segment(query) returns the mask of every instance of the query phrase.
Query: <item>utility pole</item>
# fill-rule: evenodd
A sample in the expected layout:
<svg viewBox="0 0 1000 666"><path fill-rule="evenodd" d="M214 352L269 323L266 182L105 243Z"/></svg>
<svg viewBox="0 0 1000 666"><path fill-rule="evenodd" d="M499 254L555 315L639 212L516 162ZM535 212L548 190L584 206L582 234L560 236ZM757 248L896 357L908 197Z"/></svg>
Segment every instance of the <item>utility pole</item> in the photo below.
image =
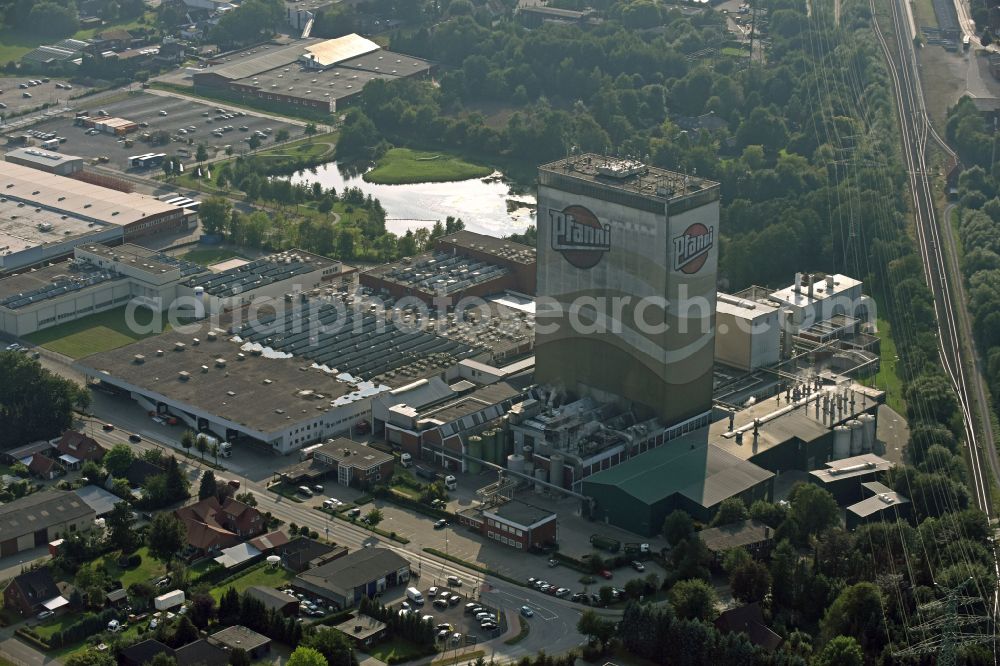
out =
<svg viewBox="0 0 1000 666"><path fill-rule="evenodd" d="M961 627L975 625L992 620L989 616L958 613L958 609L985 603L981 597L964 596L960 592L974 579L970 577L954 588L946 590L943 598L919 606L919 611L934 617L911 629L929 637L907 647L893 652L894 657L899 658L929 654L937 654L936 665L941 666L955 666L957 662L957 654L960 646L993 643L996 639L995 634L967 633L960 630Z"/></svg>

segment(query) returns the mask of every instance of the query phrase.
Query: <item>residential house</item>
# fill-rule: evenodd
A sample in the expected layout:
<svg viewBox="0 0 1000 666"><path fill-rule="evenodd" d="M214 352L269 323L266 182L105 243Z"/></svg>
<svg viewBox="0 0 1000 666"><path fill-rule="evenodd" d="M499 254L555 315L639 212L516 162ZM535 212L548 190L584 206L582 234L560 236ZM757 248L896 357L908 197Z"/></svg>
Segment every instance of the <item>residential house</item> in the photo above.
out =
<svg viewBox="0 0 1000 666"><path fill-rule="evenodd" d="M246 539L261 534L267 525L263 514L253 507L229 497L223 504L214 496L177 510L173 513L187 526L188 545L198 553L217 552L240 543Z"/></svg>
<svg viewBox="0 0 1000 666"><path fill-rule="evenodd" d="M13 610L24 616L29 616L44 610L55 610L68 606L68 601L61 593L48 567L44 567L23 573L13 579L4 591L4 607Z"/></svg>
<svg viewBox="0 0 1000 666"><path fill-rule="evenodd" d="M697 533L701 540L712 554L715 564L721 565L722 559L727 551L734 548L742 548L755 558L762 559L768 555L774 543L774 530L760 521L751 519L706 529Z"/></svg>
<svg viewBox="0 0 1000 666"><path fill-rule="evenodd" d="M289 538L283 531L276 531L261 535L250 540L249 543L265 555L269 555L289 543Z"/></svg>
<svg viewBox="0 0 1000 666"><path fill-rule="evenodd" d="M61 465L51 458L41 453L33 455L27 466L31 474L37 478L44 480L52 480L65 473L65 471Z"/></svg>
<svg viewBox="0 0 1000 666"><path fill-rule="evenodd" d="M158 52L153 60L158 63L166 65L177 65L183 62L186 57L186 47L178 42L164 42L160 47Z"/></svg>
<svg viewBox="0 0 1000 666"><path fill-rule="evenodd" d="M765 624L761 608L756 602L740 607L725 611L714 621L715 628L724 633L745 633L752 644L771 652L775 651L782 642L782 638Z"/></svg>
<svg viewBox="0 0 1000 666"><path fill-rule="evenodd" d="M102 462L107 450L92 438L76 431L68 430L56 442L54 447L59 454L73 457L83 462L89 461Z"/></svg>
<svg viewBox="0 0 1000 666"><path fill-rule="evenodd" d="M132 47L133 36L126 30L117 28L104 31L96 35L96 41L102 49L123 50Z"/></svg>
<svg viewBox="0 0 1000 666"><path fill-rule="evenodd" d="M118 663L122 666L143 666L149 663L160 653L174 658L178 666L226 666L229 662L229 653L222 647L203 639L198 640L181 647L174 649L154 639L148 639L123 649L119 657Z"/></svg>

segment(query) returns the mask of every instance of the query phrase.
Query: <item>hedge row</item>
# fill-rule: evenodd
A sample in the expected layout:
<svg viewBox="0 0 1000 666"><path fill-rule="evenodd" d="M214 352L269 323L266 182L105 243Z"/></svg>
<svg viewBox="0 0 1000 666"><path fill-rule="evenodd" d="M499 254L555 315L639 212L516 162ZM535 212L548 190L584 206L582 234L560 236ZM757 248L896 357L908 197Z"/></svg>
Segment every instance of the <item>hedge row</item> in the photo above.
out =
<svg viewBox="0 0 1000 666"><path fill-rule="evenodd" d="M49 651L53 648L38 636L31 630L27 628L18 628L15 632L21 639L44 651Z"/></svg>

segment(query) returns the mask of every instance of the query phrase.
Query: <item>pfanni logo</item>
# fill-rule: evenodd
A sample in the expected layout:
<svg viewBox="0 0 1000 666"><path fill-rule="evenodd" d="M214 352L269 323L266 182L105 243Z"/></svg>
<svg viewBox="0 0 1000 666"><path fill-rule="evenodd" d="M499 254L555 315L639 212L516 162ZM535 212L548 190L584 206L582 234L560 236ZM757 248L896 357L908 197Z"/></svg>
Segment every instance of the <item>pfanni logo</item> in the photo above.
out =
<svg viewBox="0 0 1000 666"><path fill-rule="evenodd" d="M699 222L691 225L680 235L673 239L674 249L674 270L687 274L695 274L703 267L714 244L714 227L707 227Z"/></svg>
<svg viewBox="0 0 1000 666"><path fill-rule="evenodd" d="M590 210L580 205L571 205L560 211L549 209L552 248L561 253L570 264L581 269L589 269L598 264L606 251L610 251L610 225L602 224Z"/></svg>

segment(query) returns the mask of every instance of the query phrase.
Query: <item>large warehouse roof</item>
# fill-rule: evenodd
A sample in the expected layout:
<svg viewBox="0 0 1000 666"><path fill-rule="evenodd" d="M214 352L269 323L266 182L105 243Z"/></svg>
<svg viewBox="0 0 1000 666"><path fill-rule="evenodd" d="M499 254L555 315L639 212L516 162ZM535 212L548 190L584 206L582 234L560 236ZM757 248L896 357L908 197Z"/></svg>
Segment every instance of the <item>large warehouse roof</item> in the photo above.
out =
<svg viewBox="0 0 1000 666"><path fill-rule="evenodd" d="M37 164L41 168L52 168L57 165L69 162L83 162L82 157L37 149L39 148L17 148L6 153L5 160L10 162L12 157L17 160L21 160L22 165L28 166L23 163Z"/></svg>
<svg viewBox="0 0 1000 666"><path fill-rule="evenodd" d="M653 504L674 494L680 494L704 507L711 507L728 498L739 494L773 477L773 473L735 456L712 444L694 443L700 433L693 433L633 458L610 469L588 477L584 483L613 485L644 503Z"/></svg>
<svg viewBox="0 0 1000 666"><path fill-rule="evenodd" d="M0 202L11 200L59 212L80 218L110 225L123 226L140 220L144 217L177 211L178 209L151 196L114 190L74 179L7 162L0 162Z"/></svg>
<svg viewBox="0 0 1000 666"><path fill-rule="evenodd" d="M379 49L379 45L374 42L356 34L350 34L339 38L326 40L321 42L312 44L306 47L306 57L322 67L328 67L338 63L370 53Z"/></svg>
<svg viewBox="0 0 1000 666"><path fill-rule="evenodd" d="M221 336L214 340L208 335L201 335L197 345L193 339L198 333L173 332L154 336L121 348L93 355L81 360L80 365L119 380L150 394L159 394L173 401L189 405L263 433L278 431L294 422L317 417L334 402L386 390L386 386L377 387L364 383L353 385L321 370L308 368L308 364L297 358L269 358L262 355L241 354L239 347Z"/></svg>
<svg viewBox="0 0 1000 666"><path fill-rule="evenodd" d="M227 56L224 64L200 70L199 74L214 74L232 80L246 78L273 69L288 66L296 62L308 46L322 42L317 38L309 40L298 40L286 45L280 46L269 44L259 46Z"/></svg>

